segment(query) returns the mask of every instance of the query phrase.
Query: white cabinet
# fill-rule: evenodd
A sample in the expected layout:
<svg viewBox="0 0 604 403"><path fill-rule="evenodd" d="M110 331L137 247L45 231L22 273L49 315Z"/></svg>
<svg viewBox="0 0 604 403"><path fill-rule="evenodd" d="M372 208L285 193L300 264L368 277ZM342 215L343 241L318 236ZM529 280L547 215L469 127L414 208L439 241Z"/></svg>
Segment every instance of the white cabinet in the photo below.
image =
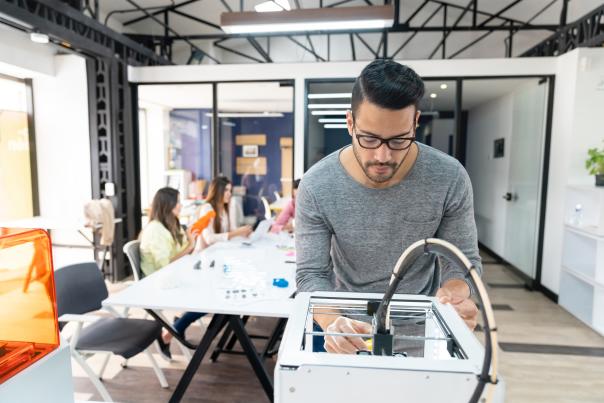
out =
<svg viewBox="0 0 604 403"><path fill-rule="evenodd" d="M604 336L604 189L600 188L584 186L568 186L566 197L564 237L562 248L562 267L559 296L559 304L581 320ZM576 205L581 205L581 213L579 218L575 213Z"/></svg>

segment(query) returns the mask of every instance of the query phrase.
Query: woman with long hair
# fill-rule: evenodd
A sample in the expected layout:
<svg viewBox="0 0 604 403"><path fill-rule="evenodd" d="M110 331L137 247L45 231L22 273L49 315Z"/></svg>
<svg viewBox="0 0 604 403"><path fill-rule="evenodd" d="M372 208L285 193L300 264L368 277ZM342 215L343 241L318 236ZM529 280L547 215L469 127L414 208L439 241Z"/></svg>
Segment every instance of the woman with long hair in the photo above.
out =
<svg viewBox="0 0 604 403"><path fill-rule="evenodd" d="M195 236L189 231L185 232L181 226L178 218L181 208L178 190L169 187L165 187L158 190L153 199L149 216L149 222L142 231L140 238L141 269L144 275L149 275L181 257L191 253L195 246Z"/></svg>
<svg viewBox="0 0 604 403"><path fill-rule="evenodd" d="M208 226L201 232L201 239L202 247L204 248L217 242L226 241L237 236L246 237L252 233L252 227L247 225L236 228L235 220L229 217L229 204L232 194L232 185L229 179L223 176L218 176L211 181L206 199L206 203L201 206L200 217L202 217L213 210L215 213L215 218L211 219Z"/></svg>
<svg viewBox="0 0 604 403"><path fill-rule="evenodd" d="M165 187L158 190L153 199L149 216L149 222L143 230L140 236L141 271L147 276L185 255L189 254L194 250L197 233L193 233L189 230L184 231L179 221L179 215L181 207L179 197L179 191L169 187ZM188 312L175 322L173 326L180 334L184 334L185 329L194 321L205 314ZM168 359L172 359L169 348L172 335L165 330L159 340L161 355Z"/></svg>

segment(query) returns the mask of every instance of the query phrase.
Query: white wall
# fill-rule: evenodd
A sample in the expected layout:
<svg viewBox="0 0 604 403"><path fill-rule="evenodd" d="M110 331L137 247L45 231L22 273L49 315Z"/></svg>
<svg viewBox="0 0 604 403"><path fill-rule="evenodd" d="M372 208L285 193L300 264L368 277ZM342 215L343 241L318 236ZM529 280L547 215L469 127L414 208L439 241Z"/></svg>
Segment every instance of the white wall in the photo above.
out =
<svg viewBox="0 0 604 403"><path fill-rule="evenodd" d="M34 78L33 82L37 161L38 184L41 215L71 221L82 219L84 203L91 199L91 170L89 130L87 84L85 59L74 55L54 56L55 76ZM82 244L82 237L74 231L54 234L53 242Z"/></svg>
<svg viewBox="0 0 604 403"><path fill-rule="evenodd" d="M143 209L149 206L156 191L165 185L165 172L167 168L167 145L169 141L170 120L169 117L170 109L165 107L147 102L140 102L139 107L145 111L144 116L146 120L141 126L147 128L144 134L141 129L140 138L140 162L141 184L141 206Z"/></svg>
<svg viewBox="0 0 604 403"><path fill-rule="evenodd" d="M507 94L470 110L468 114L466 161L466 168L473 184L474 196L474 207L479 241L500 256L505 256L506 201L500 196L508 192L509 164L510 159L509 148L512 134L513 106L513 94ZM503 138L505 146L504 157L493 159L493 140Z"/></svg>
<svg viewBox="0 0 604 403"><path fill-rule="evenodd" d="M55 72L54 55L56 52L54 45L46 45L33 43L27 34L2 24L0 24L0 73L21 78L28 78L41 75L47 75L52 76Z"/></svg>
<svg viewBox="0 0 604 403"><path fill-rule="evenodd" d="M445 153L448 153L449 143L449 136L455 133L455 119L435 119L430 122L431 129L431 146Z"/></svg>
<svg viewBox="0 0 604 403"><path fill-rule="evenodd" d="M587 49L581 48L558 57L557 66L552 134L550 150L551 154L548 180L547 201L542 273L542 284L554 292L558 292L560 279L564 213L565 187L570 184L586 184L593 185L594 178L589 176L583 165L588 147L603 147L604 134L604 49L595 48Z"/></svg>
<svg viewBox="0 0 604 403"><path fill-rule="evenodd" d="M295 79L295 94L294 175L299 178L304 172L304 87L305 80L312 78L355 78L369 62L329 62L331 63L259 64L231 65L194 65L135 67L129 68L129 81L134 82L194 82ZM489 76L506 76L556 74L556 58L522 58L520 59L486 59L466 60L462 59L444 60L397 60L415 69L422 77Z"/></svg>

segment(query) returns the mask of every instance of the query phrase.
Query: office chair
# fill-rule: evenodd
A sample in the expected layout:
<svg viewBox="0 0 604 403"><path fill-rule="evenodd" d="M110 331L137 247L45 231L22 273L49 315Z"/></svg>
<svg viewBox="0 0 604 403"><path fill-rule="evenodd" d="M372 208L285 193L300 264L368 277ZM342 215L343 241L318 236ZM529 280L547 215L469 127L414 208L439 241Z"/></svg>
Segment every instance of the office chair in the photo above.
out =
<svg viewBox="0 0 604 403"><path fill-rule="evenodd" d="M98 376L85 360L96 353L105 353L108 357L112 354L119 355L127 359L144 352L148 357L162 387L167 389L168 385L165 377L148 348L161 334L161 326L156 321L141 319L135 319L120 317L115 310L107 309L116 316L110 317L103 317L87 314L102 308L102 301L108 297L108 292L101 272L94 262L70 265L55 271L55 277L57 308L61 330L69 322L77 322L77 329L70 339L71 355L86 373L93 384L105 401L113 401L100 379L107 363L107 358Z"/></svg>

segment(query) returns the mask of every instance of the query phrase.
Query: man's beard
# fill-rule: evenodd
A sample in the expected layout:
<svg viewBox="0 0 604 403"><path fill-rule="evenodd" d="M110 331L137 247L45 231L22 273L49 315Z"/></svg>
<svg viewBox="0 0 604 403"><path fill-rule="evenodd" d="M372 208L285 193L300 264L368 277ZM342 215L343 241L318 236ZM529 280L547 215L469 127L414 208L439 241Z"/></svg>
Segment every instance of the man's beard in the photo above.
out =
<svg viewBox="0 0 604 403"><path fill-rule="evenodd" d="M376 183L383 183L389 181L393 177L400 167L404 161L404 157L398 165L394 162L381 163L377 161L369 161L363 164L363 163L358 153L357 145L353 143L353 151L356 159L359 165L362 169L366 177L372 181ZM391 168L391 172L383 175L375 175L370 173L370 169L372 166L385 167Z"/></svg>

